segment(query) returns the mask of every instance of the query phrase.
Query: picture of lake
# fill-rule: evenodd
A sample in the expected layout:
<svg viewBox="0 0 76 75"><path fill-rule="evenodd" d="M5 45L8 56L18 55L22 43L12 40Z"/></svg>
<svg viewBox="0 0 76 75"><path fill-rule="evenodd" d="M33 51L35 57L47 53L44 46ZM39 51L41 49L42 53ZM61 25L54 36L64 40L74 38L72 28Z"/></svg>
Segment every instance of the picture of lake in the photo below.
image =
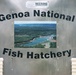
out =
<svg viewBox="0 0 76 75"><path fill-rule="evenodd" d="M56 33L56 22L42 21L34 21L36 22L28 21L15 21L14 24L14 47L17 48L56 48L57 45L56 40L57 42Z"/></svg>

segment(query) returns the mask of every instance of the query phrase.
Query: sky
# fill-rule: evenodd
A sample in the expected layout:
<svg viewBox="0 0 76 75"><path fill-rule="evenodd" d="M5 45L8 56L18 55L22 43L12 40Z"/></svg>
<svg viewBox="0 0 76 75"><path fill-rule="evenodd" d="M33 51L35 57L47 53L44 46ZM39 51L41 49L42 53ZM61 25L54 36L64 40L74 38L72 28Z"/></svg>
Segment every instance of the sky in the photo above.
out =
<svg viewBox="0 0 76 75"><path fill-rule="evenodd" d="M35 23L37 24L38 23L43 23L41 24L46 23L56 24L56 21L15 21L14 24L23 24L27 23L25 24L32 23L30 24Z"/></svg>

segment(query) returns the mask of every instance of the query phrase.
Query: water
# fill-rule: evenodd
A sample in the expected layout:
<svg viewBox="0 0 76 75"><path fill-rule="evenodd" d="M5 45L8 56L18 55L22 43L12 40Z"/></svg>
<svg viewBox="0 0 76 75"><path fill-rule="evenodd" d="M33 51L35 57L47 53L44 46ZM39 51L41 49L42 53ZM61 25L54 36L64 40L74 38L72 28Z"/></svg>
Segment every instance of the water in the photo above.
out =
<svg viewBox="0 0 76 75"><path fill-rule="evenodd" d="M21 45L24 46L28 46L28 47L37 45L41 43L43 43L49 40L49 38L52 39L52 34L51 36L47 36L36 38L28 43Z"/></svg>

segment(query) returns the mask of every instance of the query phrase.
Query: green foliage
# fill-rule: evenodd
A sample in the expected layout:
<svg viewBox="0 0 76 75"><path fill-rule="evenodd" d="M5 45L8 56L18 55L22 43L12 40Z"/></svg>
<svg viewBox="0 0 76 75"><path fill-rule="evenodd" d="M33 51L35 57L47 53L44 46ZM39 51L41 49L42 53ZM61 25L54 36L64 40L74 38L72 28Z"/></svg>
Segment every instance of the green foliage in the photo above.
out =
<svg viewBox="0 0 76 75"><path fill-rule="evenodd" d="M39 44L35 46L33 47L35 48L44 48L44 45L40 44Z"/></svg>
<svg viewBox="0 0 76 75"><path fill-rule="evenodd" d="M50 44L50 48L56 48L56 42L51 42Z"/></svg>
<svg viewBox="0 0 76 75"><path fill-rule="evenodd" d="M53 39L56 40L56 36L54 36Z"/></svg>

